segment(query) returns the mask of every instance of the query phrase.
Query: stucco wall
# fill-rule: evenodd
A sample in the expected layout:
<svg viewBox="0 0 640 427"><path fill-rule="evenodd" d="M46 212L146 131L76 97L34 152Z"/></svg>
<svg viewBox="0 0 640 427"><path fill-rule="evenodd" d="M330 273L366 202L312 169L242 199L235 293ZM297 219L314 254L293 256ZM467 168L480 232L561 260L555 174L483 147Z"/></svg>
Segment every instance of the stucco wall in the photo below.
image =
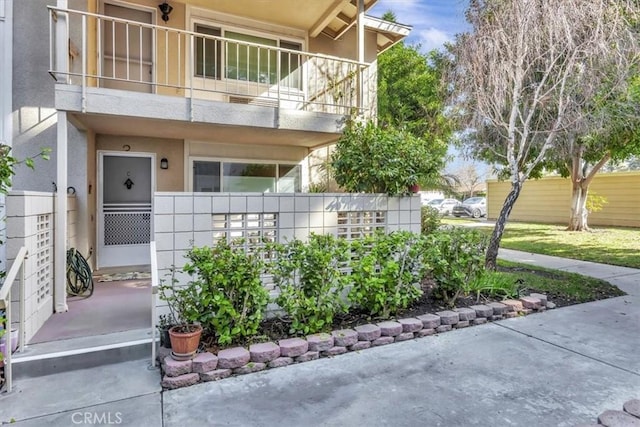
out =
<svg viewBox="0 0 640 427"><path fill-rule="evenodd" d="M96 140L96 150L114 151L123 152L123 146L128 145L131 152L156 153L156 159L155 169L156 179L156 187L155 191L183 191L184 187L183 176L184 178L184 165L183 161L184 149L183 140L137 137L109 135L97 135ZM166 157L169 163L169 168L165 170L160 169L160 160Z"/></svg>
<svg viewBox="0 0 640 427"><path fill-rule="evenodd" d="M38 154L45 146L51 149L50 160L46 161L39 158L35 160L35 171L19 164L13 181L13 189L48 192L53 190L56 179L57 144L57 116L54 106L54 79L48 74L49 64L49 22L47 5L57 5L55 0L13 1L14 24L13 34L12 137L15 156L20 159ZM68 157L68 185L76 190L78 218L86 218L88 210L87 187L87 149L86 134L70 124L68 128L68 152L64 154ZM89 228L87 221L82 220L78 223L77 234L81 241L87 241ZM69 8L84 10L89 2L85 0L69 0ZM78 248L86 253L88 245ZM66 188L59 191L66 192Z"/></svg>
<svg viewBox="0 0 640 427"><path fill-rule="evenodd" d="M334 40L330 37L320 34L318 37L309 39L309 52L318 53L349 59L357 61L358 57L357 42L357 31L356 26L354 26L338 39ZM369 63L375 61L377 57L377 52L376 33L369 31L365 31L365 62Z"/></svg>
<svg viewBox="0 0 640 427"><path fill-rule="evenodd" d="M595 177L589 191L606 198L607 202L601 211L589 214L588 222L592 225L640 227L640 172L631 172L627 173L600 174ZM571 209L571 180L558 177L548 177L538 180L530 180L526 182L510 216L510 220L561 224L568 223ZM510 189L510 182L488 181L487 186L488 210L488 218L496 218Z"/></svg>

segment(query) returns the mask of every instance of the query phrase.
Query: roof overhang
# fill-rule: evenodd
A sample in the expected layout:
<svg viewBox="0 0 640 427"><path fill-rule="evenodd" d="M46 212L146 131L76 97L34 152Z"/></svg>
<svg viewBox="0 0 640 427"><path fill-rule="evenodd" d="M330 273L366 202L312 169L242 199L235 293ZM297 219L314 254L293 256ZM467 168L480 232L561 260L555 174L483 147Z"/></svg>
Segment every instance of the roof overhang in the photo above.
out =
<svg viewBox="0 0 640 427"><path fill-rule="evenodd" d="M388 21L378 18L370 16L365 16L365 20L364 24L366 29L377 33L377 49L378 55L403 39L408 36L412 28L411 26Z"/></svg>

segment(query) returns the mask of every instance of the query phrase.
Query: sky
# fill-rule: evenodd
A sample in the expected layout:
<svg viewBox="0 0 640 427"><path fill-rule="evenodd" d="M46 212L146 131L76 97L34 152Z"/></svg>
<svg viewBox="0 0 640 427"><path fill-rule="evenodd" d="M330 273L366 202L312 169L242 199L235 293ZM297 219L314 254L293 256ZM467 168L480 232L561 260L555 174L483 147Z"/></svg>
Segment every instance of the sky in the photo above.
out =
<svg viewBox="0 0 640 427"><path fill-rule="evenodd" d="M445 42L454 41L455 35L470 29L463 16L469 0L378 0L375 6L367 13L373 16L381 17L385 12L391 10L396 16L397 22L414 27L407 39L407 43L419 43L423 52L441 48ZM488 175L490 168L485 164L462 158L460 154L454 147L450 145L449 152L450 159L446 168L446 172L455 173L470 164L474 164L478 173L483 177Z"/></svg>
<svg viewBox="0 0 640 427"><path fill-rule="evenodd" d="M385 12L390 10L394 12L399 23L409 25L413 28L407 40L410 43L420 43L424 52L437 48L441 48L446 41L453 41L455 34L465 31L468 27L464 17L464 12L468 4L468 0L378 0L375 6L367 13L374 16L381 17Z"/></svg>

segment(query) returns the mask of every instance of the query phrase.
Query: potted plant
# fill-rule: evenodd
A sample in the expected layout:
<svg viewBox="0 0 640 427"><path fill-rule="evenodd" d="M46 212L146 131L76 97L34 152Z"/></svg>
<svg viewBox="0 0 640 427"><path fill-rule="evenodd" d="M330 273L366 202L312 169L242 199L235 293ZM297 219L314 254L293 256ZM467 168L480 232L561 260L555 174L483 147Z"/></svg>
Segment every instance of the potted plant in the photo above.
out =
<svg viewBox="0 0 640 427"><path fill-rule="evenodd" d="M191 283L185 286L176 286L177 281L172 271L171 283L168 285L163 283L159 288L161 300L166 302L170 310L170 314L166 316L164 320L160 318L160 324L164 323L167 326L174 325L168 329L169 340L171 344L171 357L175 360L188 360L194 357L198 349L203 329L201 325L194 323L194 313L197 314L198 300L198 294L191 285Z"/></svg>

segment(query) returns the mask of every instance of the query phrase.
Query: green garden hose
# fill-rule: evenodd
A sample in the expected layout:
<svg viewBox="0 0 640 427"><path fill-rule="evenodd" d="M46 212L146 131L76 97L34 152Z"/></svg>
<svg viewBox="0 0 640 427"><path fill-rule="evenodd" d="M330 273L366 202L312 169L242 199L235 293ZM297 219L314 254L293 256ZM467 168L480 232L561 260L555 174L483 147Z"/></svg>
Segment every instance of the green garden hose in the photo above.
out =
<svg viewBox="0 0 640 427"><path fill-rule="evenodd" d="M92 276L92 272L86 260L79 251L74 248L70 248L67 252L67 267L66 271L67 285L67 293L71 296L82 296L88 298L93 294L94 288L94 284Z"/></svg>

